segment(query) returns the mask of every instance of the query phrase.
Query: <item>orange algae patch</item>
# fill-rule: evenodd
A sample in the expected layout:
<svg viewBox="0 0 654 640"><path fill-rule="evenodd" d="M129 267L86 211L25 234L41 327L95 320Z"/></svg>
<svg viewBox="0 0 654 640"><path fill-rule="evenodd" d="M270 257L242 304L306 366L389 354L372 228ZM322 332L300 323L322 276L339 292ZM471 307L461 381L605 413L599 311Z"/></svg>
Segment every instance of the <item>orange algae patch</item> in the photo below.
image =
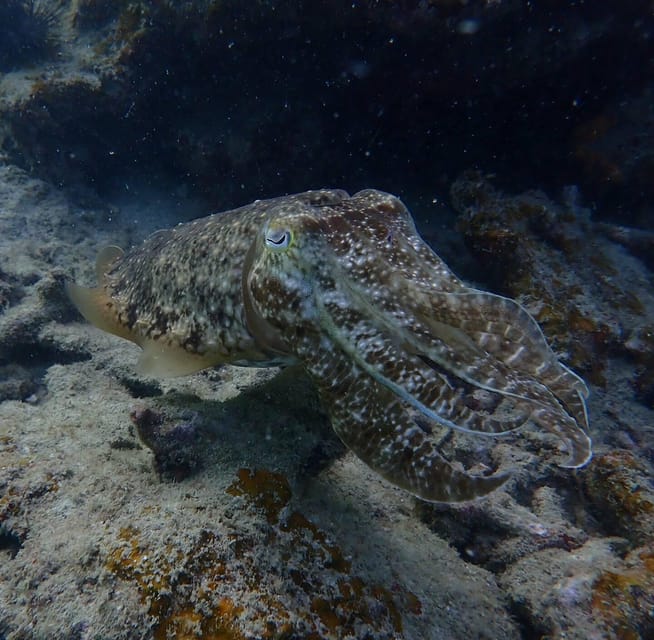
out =
<svg viewBox="0 0 654 640"><path fill-rule="evenodd" d="M229 598L222 598L218 604L215 611L210 616L197 612L193 607L189 606L169 616L164 625L158 625L153 634L154 640L165 640L170 637L179 640L193 640L199 638L206 640L241 640L246 637L230 626L229 621L237 617L243 609L237 607Z"/></svg>
<svg viewBox="0 0 654 640"><path fill-rule="evenodd" d="M106 562L107 569L123 580L136 583L143 601L148 607L148 613L156 620L152 631L154 640L165 640L173 637L179 640L188 640L200 638L207 640L241 640L245 638L233 625L243 609L234 604L229 598L223 597L216 603L212 602L201 591L196 593L196 601L207 603L209 612L200 613L192 602L190 593L176 587L192 582L185 570L195 568L202 577L216 578L225 568L207 548L213 539L212 534L204 531L186 559L180 551L175 552L168 546L161 553L154 553L140 544L138 529L130 526L120 530L119 539L123 543L111 552ZM188 566L192 564L199 563L199 567Z"/></svg>
<svg viewBox="0 0 654 640"><path fill-rule="evenodd" d="M126 527L119 532L119 544L108 556L106 566L118 578L135 583L154 622L152 633L153 639L268 640L300 637L307 640L378 635L397 638L402 631L402 614L421 615L421 604L417 597L395 581L391 589L366 582L360 576L352 575L352 563L326 533L297 510L282 516L292 497L289 483L283 475L264 470L240 469L227 494L240 497L262 517L246 518L225 532L200 530L192 543L167 543L159 549L145 547L141 533L135 527Z"/></svg>
<svg viewBox="0 0 654 640"><path fill-rule="evenodd" d="M313 538L325 552L325 566L332 568L341 573L349 573L351 568L351 562L347 560L338 546L329 544L326 537L325 533L319 530L316 526L300 513L295 510L288 518L281 528L284 531L297 534L304 532L310 532Z"/></svg>
<svg viewBox="0 0 654 640"><path fill-rule="evenodd" d="M603 621L605 625L616 637L626 640L638 640L642 638L654 636L654 624L651 619L651 611L654 606L654 550L650 547L634 551L627 559L630 567L622 571L606 571L598 577L593 586L591 605L593 610Z"/></svg>
<svg viewBox="0 0 654 640"><path fill-rule="evenodd" d="M282 475L262 469L251 471L243 468L238 471L238 480L228 487L226 491L231 496L245 496L254 504L265 512L267 521L271 524L278 522L281 509L290 501L291 491L286 478Z"/></svg>
<svg viewBox="0 0 654 640"><path fill-rule="evenodd" d="M316 632L305 637L312 639L323 638L325 630L329 637L337 638L357 633L357 624L363 623L375 630L390 628L395 633L402 633L402 615L391 591L379 585L367 585L359 576L350 576L352 565L338 545L330 542L327 535L300 512L294 511L280 522L281 511L290 502L291 492L288 482L283 475L261 470L239 469L237 480L226 491L231 495L244 497L252 504L262 510L269 524L275 525L270 540L289 545L297 552L304 555L306 567L299 564L288 571L288 579L305 594L307 605L304 611L295 611L296 616L310 623ZM411 607L405 607L415 615L420 615L421 606L416 596L400 587L402 601L411 601ZM309 569L316 561L322 568L322 575ZM332 584L333 575L339 590L335 593ZM285 557L288 561L292 554L288 552Z"/></svg>

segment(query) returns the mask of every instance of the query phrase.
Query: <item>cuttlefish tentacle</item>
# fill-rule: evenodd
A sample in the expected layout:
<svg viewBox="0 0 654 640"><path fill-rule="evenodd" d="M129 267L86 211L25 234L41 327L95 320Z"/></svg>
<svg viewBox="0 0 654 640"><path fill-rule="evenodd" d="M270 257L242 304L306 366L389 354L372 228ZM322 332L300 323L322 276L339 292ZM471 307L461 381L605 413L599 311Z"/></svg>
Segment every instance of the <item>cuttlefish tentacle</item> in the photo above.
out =
<svg viewBox="0 0 654 640"><path fill-rule="evenodd" d="M379 382L393 391L429 419L445 427L473 434L504 435L524 426L534 409L532 403L504 396L498 393L481 391L477 388L454 378L450 372L432 362L426 364L424 358L409 354L404 345L397 345L351 306L345 308L337 303L331 303L325 296L317 301L322 313L321 323L345 355Z"/></svg>
<svg viewBox="0 0 654 640"><path fill-rule="evenodd" d="M530 402L535 406L532 419L545 429L563 439L570 454L563 466L576 467L585 464L591 456L591 441L580 426L587 427L587 418L582 390L578 384L578 378L559 365L551 351L540 344L535 348L527 341L512 348L520 355L513 360L506 344L497 352L497 342L490 348L487 341L478 341L474 328L483 322L484 333L493 335L491 323L485 321L483 315L477 318L476 305L484 310L483 294L474 294L475 305L471 306L469 299L464 306L451 294L446 294L446 300L439 300L439 310L453 308L459 312L451 315L453 326L419 313L415 315L428 326L427 335L432 338L432 343L422 356L441 366L445 366L457 376L471 384L483 389ZM423 327L417 322L410 335L426 335ZM561 384L561 379L568 379L570 386L566 387ZM514 310L518 319L521 307ZM500 322L500 336L505 333ZM493 303L497 302L496 297L490 297ZM417 348L424 347L421 342Z"/></svg>
<svg viewBox="0 0 654 640"><path fill-rule="evenodd" d="M469 356L470 360L479 359L478 369L492 373L492 387L486 377L484 384L477 382L478 370L462 369L459 358L465 359L466 350L461 347L456 354L451 353L451 345L456 344L452 327L440 327L440 335L447 331L451 343L446 344L432 332L422 342L415 337L421 335L414 323L410 339L412 344L400 342L404 355L393 342L403 335L395 324L395 333L374 327L364 320L372 315L364 309L357 311L352 293L339 291L343 286L333 282L330 293L319 296L316 303L321 312L321 325L347 357L358 364L359 368L397 395L427 418L447 427L466 432L481 432L494 435L504 435L523 426L530 418L566 443L569 455L563 466L576 467L586 463L590 454L590 441L571 416L566 413L554 395L541 382L523 377L518 380L498 361L477 349ZM488 394L477 408L471 403L471 394L464 395L462 380ZM416 300L411 300L405 307L412 309ZM415 358L408 357L413 348L417 351ZM510 405L510 417L506 416L506 404ZM456 339L464 340L465 336L460 334ZM502 416L499 420L495 418L496 413Z"/></svg>
<svg viewBox="0 0 654 640"><path fill-rule="evenodd" d="M524 372L516 372L490 354L473 349L469 349L455 328L449 327L434 329L432 322L431 344L415 343L406 349L414 349L425 362L432 363L436 369L445 368L455 376L478 388L531 403L534 410L531 418L545 429L561 438L566 445L570 455L563 466L577 467L585 464L591 457L591 442L578 422L566 409L560 398L555 395L555 391L539 380ZM413 335L420 335L420 331L416 331ZM585 420L585 412L581 413Z"/></svg>
<svg viewBox="0 0 654 640"><path fill-rule="evenodd" d="M79 310L94 324L143 347L139 370L150 375L184 375L223 363L250 366L271 366L299 361L314 380L337 433L356 455L389 480L424 499L438 501L467 500L487 493L505 481L506 474L473 475L442 457L435 427L492 435L506 434L531 422L560 437L570 453L566 466L580 467L591 457L585 401L588 391L582 380L558 361L534 319L514 301L466 287L420 237L406 206L390 195L370 189L351 196L338 190L320 190L264 201L158 232L127 254L111 247L98 257L96 289L69 284L66 289Z"/></svg>
<svg viewBox="0 0 654 640"><path fill-rule="evenodd" d="M470 474L447 461L438 451L436 440L413 420L410 407L388 388L368 376L342 354L338 345L324 345L318 353L312 345L301 353L308 371L316 382L322 402L337 434L354 453L380 475L400 487L425 500L447 502L468 500L485 495L503 484L509 477L509 473L497 473L487 476Z"/></svg>
<svg viewBox="0 0 654 640"><path fill-rule="evenodd" d="M520 314L527 312L518 305L507 305L502 298L491 296L489 305L480 291L471 296L450 294L415 292L411 282L397 276L397 271L389 269L394 276L380 295L376 309L370 309L369 296L362 286L343 275L330 284L330 294L322 293L316 304L325 305L330 296L334 299L332 313L340 316L332 325L334 331L347 324L340 309L350 310L355 308L382 328L387 340L399 344L404 352L416 356L436 372L445 373L460 388L462 381L493 394L498 394L515 399L514 420L504 418L504 429L488 415L463 409L464 403L452 404L453 393L446 404L439 403L434 409L430 401L425 402L434 387L422 373L422 384L415 382L409 389L396 375L380 375L379 379L429 418L455 429L503 435L522 426L530 417L542 427L563 440L570 454L562 466L577 467L586 463L591 456L591 442L578 423L566 410L552 389L536 378L539 366L546 374L559 365L550 349L541 339L542 333L527 324ZM510 325L514 336L525 344L513 348L521 353L519 359L530 365L519 369L511 368L510 357L498 348L499 339L493 341L497 356L475 339L475 331L483 327L487 335L499 329L503 334ZM370 353L370 346L374 344L367 336L359 345L344 347L348 339L341 330L337 339L353 359L368 359L379 364L362 367L374 375L390 357L388 353ZM509 309L516 318L515 326L496 321L495 325L477 316L477 305L482 308L498 304ZM582 396L567 394L564 403L574 405L571 400ZM446 418L448 406L455 410L451 419ZM402 372L406 373L408 361L405 355ZM585 411L580 410L577 419L585 419ZM570 374L571 384L577 381L576 375ZM527 351L531 356L522 355L522 350ZM564 376L568 371L564 370L558 376Z"/></svg>
<svg viewBox="0 0 654 640"><path fill-rule="evenodd" d="M515 371L521 372L537 378L557 396L576 419L587 428L588 424L584 399L588 397L588 389L583 380L558 361L536 321L523 307L513 300L500 296L476 290L466 289L459 293L447 293L431 292L427 293L433 318L451 326L456 326L465 332L479 347L498 359Z"/></svg>

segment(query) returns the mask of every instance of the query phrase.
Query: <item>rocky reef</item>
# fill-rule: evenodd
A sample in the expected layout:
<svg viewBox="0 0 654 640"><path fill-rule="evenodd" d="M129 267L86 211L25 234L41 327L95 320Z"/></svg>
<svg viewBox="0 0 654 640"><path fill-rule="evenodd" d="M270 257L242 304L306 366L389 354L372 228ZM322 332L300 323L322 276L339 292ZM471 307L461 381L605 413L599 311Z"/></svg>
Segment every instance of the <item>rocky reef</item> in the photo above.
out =
<svg viewBox="0 0 654 640"><path fill-rule="evenodd" d="M60 185L90 184L104 192L171 184L174 198L193 193L219 208L265 196L317 186L345 184L354 190L372 185L394 192L425 197L423 185L433 185L426 202L472 165L506 176L513 184L555 186L582 184L606 216L619 215L623 224L646 221L651 192L652 116L647 73L641 71L648 54L654 19L648 2L558 3L526 4L518 0L484 1L347 2L328 0L312 3L197 0L192 2L75 0L58 4L58 12L48 15L52 45L28 59L13 62L1 85L2 147L12 160ZM11 1L39 15L47 3ZM35 30L13 31L11 38L23 38L27 51Z"/></svg>
<svg viewBox="0 0 654 640"><path fill-rule="evenodd" d="M636 640L654 637L654 291L653 138L650 44L654 18L649 1L589 3L488 1L290 2L91 0L7 0L0 11L0 639L170 638L243 639L599 638ZM153 380L135 374L136 348L82 323L62 290L68 276L92 283L91 263L102 245L130 246L157 228L263 197L320 186L386 189L404 197L423 235L458 274L478 287L515 298L534 315L560 358L588 381L594 460L574 473L554 466L555 443L533 428L499 440L447 435L442 448L455 459L514 469L506 486L482 500L458 505L432 505L415 500L381 480L345 451L322 412L314 390L300 372L223 367L183 379Z"/></svg>

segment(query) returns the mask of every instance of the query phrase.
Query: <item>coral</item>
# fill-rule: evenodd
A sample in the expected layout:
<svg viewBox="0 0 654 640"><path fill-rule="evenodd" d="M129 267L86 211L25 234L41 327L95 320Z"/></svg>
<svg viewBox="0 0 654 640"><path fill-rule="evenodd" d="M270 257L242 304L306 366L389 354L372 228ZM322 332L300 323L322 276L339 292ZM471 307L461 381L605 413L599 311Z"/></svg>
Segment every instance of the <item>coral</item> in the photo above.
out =
<svg viewBox="0 0 654 640"><path fill-rule="evenodd" d="M56 41L53 33L53 29L59 20L62 8L61 0L4 0L0 5L0 71L6 71L23 64L31 63L45 56L53 47Z"/></svg>
<svg viewBox="0 0 654 640"><path fill-rule="evenodd" d="M158 640L169 637L237 640L255 638L272 639L301 637L310 640L324 638L399 637L403 629L402 615L421 615L421 602L398 582L391 591L379 585L369 584L352 572L352 565L338 546L329 541L328 536L298 511L287 512L292 495L288 482L283 475L263 469L242 469L226 493L244 501L245 508L263 516L255 530L234 529L231 533L205 529L191 543L169 542L158 548L144 545L138 528L130 527L120 530L116 547L108 555L104 565L116 577L136 584L153 622L153 637Z"/></svg>

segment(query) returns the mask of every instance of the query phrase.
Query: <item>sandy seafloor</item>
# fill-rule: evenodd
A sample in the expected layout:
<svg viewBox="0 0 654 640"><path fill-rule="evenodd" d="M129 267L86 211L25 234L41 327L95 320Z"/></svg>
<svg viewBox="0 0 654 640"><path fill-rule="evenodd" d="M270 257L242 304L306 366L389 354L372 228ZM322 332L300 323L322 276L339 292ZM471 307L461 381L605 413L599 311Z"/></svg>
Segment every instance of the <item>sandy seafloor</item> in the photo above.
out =
<svg viewBox="0 0 654 640"><path fill-rule="evenodd" d="M133 371L139 348L85 324L64 297L64 276L92 283L94 254L105 244L131 245L153 230L131 223L129 212L91 202L87 208L70 204L62 193L11 166L0 166L0 393L0 638L434 638L645 638L652 629L653 576L651 464L653 412L634 399L630 381L635 367L621 359L609 360L605 388L592 386L590 412L597 459L582 473L555 468L553 452L533 429L495 444L498 459L511 460L517 478L484 500L453 507L426 506L378 477L340 446L320 412L311 388L298 372L228 367L168 381L140 380ZM155 469L153 452L136 436L133 415L148 409L164 415L169 424L190 428L179 475L176 466ZM651 274L615 244L631 283L651 284Z"/></svg>

